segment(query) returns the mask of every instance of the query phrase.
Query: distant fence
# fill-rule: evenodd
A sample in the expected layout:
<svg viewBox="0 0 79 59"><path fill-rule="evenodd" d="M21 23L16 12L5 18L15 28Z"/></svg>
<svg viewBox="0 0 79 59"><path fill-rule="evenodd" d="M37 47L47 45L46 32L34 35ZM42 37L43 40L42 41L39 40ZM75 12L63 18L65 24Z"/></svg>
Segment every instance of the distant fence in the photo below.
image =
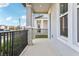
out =
<svg viewBox="0 0 79 59"><path fill-rule="evenodd" d="M32 29L32 31L33 37L32 35L33 39L36 38L48 38L48 29Z"/></svg>

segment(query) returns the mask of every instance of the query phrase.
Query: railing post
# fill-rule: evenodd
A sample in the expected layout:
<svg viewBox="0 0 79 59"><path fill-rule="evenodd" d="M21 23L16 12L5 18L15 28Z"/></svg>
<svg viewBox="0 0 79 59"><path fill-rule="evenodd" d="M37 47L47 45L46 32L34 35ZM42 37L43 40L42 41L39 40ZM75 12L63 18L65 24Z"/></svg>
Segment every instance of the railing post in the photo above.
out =
<svg viewBox="0 0 79 59"><path fill-rule="evenodd" d="M28 31L26 31L26 44L28 44Z"/></svg>
<svg viewBox="0 0 79 59"><path fill-rule="evenodd" d="M33 45L32 40L32 28L29 28L28 31L28 45Z"/></svg>

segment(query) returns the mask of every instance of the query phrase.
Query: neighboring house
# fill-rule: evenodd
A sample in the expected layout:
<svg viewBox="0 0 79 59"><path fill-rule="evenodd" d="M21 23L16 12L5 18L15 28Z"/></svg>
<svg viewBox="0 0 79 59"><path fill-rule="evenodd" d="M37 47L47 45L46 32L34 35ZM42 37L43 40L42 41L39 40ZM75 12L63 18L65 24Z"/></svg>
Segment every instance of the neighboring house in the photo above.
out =
<svg viewBox="0 0 79 59"><path fill-rule="evenodd" d="M12 26L0 25L0 29L7 30L17 30L16 27L17 26Z"/></svg>
<svg viewBox="0 0 79 59"><path fill-rule="evenodd" d="M48 29L48 14L34 14L33 17L33 27L37 29L40 27L42 29Z"/></svg>
<svg viewBox="0 0 79 59"><path fill-rule="evenodd" d="M8 26L8 30L16 30L16 27L14 26Z"/></svg>
<svg viewBox="0 0 79 59"><path fill-rule="evenodd" d="M8 27L4 25L0 25L0 29L6 30L7 28Z"/></svg>
<svg viewBox="0 0 79 59"><path fill-rule="evenodd" d="M48 34L48 14L33 14L33 19L32 17L33 23L32 22L33 28L33 32L37 38L37 36L42 36L42 37L46 36L47 38Z"/></svg>

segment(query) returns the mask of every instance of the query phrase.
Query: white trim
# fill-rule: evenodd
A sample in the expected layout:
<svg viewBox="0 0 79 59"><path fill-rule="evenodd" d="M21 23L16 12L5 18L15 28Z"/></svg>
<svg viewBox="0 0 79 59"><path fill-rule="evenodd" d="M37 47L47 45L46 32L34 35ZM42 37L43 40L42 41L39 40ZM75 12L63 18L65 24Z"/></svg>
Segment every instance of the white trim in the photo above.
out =
<svg viewBox="0 0 79 59"><path fill-rule="evenodd" d="M79 5L77 5L77 8L79 8Z"/></svg>
<svg viewBox="0 0 79 59"><path fill-rule="evenodd" d="M59 16L62 17L68 14L68 11L64 13Z"/></svg>
<svg viewBox="0 0 79 59"><path fill-rule="evenodd" d="M63 37L61 34L60 39L62 39L66 41L68 41L68 38L64 36Z"/></svg>

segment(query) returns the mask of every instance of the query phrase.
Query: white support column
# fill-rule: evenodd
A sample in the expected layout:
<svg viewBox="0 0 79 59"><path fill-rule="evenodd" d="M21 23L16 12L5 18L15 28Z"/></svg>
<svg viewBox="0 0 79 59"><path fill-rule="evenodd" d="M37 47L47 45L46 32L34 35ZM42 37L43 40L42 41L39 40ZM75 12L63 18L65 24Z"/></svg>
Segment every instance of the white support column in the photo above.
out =
<svg viewBox="0 0 79 59"><path fill-rule="evenodd" d="M44 20L41 20L41 27L43 30L43 24Z"/></svg>
<svg viewBox="0 0 79 59"><path fill-rule="evenodd" d="M50 7L48 14L48 39L51 39L51 9Z"/></svg>
<svg viewBox="0 0 79 59"><path fill-rule="evenodd" d="M37 28L37 20L34 20L34 27Z"/></svg>
<svg viewBox="0 0 79 59"><path fill-rule="evenodd" d="M26 24L28 31L28 45L32 45L32 11L31 7L33 7L29 4L27 5L26 3L27 13L27 18L26 16L27 20L26 18Z"/></svg>

